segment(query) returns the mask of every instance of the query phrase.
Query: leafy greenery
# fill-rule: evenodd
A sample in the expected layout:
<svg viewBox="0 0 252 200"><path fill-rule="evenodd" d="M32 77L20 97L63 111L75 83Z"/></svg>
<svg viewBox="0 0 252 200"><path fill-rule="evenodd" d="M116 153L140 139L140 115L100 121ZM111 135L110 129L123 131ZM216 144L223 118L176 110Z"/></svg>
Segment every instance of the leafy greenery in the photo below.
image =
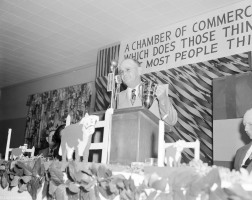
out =
<svg viewBox="0 0 252 200"><path fill-rule="evenodd" d="M100 195L108 199L113 199L115 196L120 195L122 199L135 199L140 192L138 188L135 187L134 182L131 178L127 180L123 175L119 175L113 176L111 171L106 166L99 164L80 163L73 161L67 163L63 163L58 161L49 161L49 164L39 157L40 158L29 161L1 161L0 164L1 185L3 189L7 187L11 188L18 186L19 192L28 191L31 195L33 200L37 198L38 190L42 188L42 195L43 197L47 196L48 199L89 199L91 200L100 199Z"/></svg>
<svg viewBox="0 0 252 200"><path fill-rule="evenodd" d="M195 199L199 198L204 199L239 199L243 200L252 199L252 193L244 190L238 180L237 176L232 175L234 182L231 187L225 188L222 185L222 179L227 179L227 170L220 170L216 167L210 167L200 162L192 163L188 166L183 166L176 168L166 168L163 176L158 175L153 168L153 173L145 174L145 179L140 185L136 185L131 176L128 179L122 174L113 175L109 167L101 164L89 163L83 163L72 161L65 163L57 161L45 161L43 158L39 157L28 161L4 161L0 160L0 182L2 188L6 188L19 187L19 192L28 191L34 200L37 198L38 191L42 190L42 196L48 199L56 199L85 200L83 199L93 200L105 198L106 199L113 199L118 196L123 200L132 200L145 199L149 200L156 199L160 200L167 199ZM243 174L243 181L245 176Z"/></svg>

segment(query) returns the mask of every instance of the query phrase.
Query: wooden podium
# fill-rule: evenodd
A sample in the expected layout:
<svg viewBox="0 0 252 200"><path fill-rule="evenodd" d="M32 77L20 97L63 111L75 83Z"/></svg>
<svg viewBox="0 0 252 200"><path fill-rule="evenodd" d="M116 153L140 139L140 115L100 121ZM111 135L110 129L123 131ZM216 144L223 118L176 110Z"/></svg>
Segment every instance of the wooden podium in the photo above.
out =
<svg viewBox="0 0 252 200"><path fill-rule="evenodd" d="M120 109L115 110L112 119L111 147L110 156L110 164L116 164L116 163L128 165L132 162L145 162L145 159L150 158L157 158L158 146L158 129L159 119L151 112L147 109L143 107L136 107L132 108Z"/></svg>

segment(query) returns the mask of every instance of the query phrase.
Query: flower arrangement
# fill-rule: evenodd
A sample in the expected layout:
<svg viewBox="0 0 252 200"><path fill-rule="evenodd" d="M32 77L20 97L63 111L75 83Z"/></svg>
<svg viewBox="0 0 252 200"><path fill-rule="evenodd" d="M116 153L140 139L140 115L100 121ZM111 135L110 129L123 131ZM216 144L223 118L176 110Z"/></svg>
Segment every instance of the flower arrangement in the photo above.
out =
<svg viewBox="0 0 252 200"><path fill-rule="evenodd" d="M83 163L72 161L63 163L58 161L47 161L41 157L35 157L32 159L25 160L7 161L0 160L0 181L2 189L17 187L19 188L19 192L28 191L32 197L33 200L37 199L38 192L42 190L42 197L47 197L47 199L88 199L92 200L97 199L111 199L134 200L149 200L156 199L160 200L167 199L199 199L204 200L229 199L237 200L235 199L247 200L252 199L252 182L251 175L245 169L239 172L220 167L213 166L209 166L201 161L193 161L186 165L184 164L175 168L163 168L163 175L156 173L154 168L153 172L142 175L142 171L137 168L137 173L141 171L141 176L144 176L142 183L136 184L133 174L128 179L123 174L113 174L109 165L104 165L96 163Z"/></svg>

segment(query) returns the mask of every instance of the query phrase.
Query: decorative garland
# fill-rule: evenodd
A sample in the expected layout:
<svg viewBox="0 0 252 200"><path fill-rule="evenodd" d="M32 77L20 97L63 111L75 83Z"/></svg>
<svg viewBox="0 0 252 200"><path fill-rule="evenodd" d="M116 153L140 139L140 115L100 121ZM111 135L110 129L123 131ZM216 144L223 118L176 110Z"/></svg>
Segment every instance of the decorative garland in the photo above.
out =
<svg viewBox="0 0 252 200"><path fill-rule="evenodd" d="M166 199L200 199L209 200L224 199L237 200L235 199L247 200L252 199L252 194L251 190L252 182L251 175L245 170L241 170L241 172L231 171L227 168L211 167L200 161L192 161L189 165L185 165L175 168L163 168L168 172L161 176L154 172L150 174L145 174L144 181L138 185L135 184L134 178L125 178L124 174L113 175L112 171L108 166L96 163L81 163L73 161L65 163L57 161L46 161L42 156L27 160L7 161L0 160L0 181L2 189L17 187L19 188L19 192L28 191L32 197L33 200L37 199L38 190L42 189L42 198L47 197L47 199L78 199L82 200L87 199L93 200L98 199L112 199L119 198L123 200L133 200L144 199L148 200L157 199L161 200ZM249 189L249 191L244 190Z"/></svg>

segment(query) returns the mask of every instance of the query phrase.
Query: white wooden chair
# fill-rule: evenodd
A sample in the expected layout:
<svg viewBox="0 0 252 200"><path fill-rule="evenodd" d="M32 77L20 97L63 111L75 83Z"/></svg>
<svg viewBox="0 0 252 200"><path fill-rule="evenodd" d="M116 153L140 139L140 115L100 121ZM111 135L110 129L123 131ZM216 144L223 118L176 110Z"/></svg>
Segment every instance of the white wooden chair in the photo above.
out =
<svg viewBox="0 0 252 200"><path fill-rule="evenodd" d="M110 108L106 110L104 120L96 122L95 128L103 128L103 137L102 142L92 143L91 143L89 150L102 150L101 161L101 163L106 164L108 164L110 159L110 152L111 138L112 120L112 115L114 110L111 108Z"/></svg>
<svg viewBox="0 0 252 200"><path fill-rule="evenodd" d="M12 129L9 129L8 132L7 142L6 144L5 159L7 162L9 159L9 153L12 152L13 149L16 149L14 148L10 148L10 144ZM17 147L23 149L23 153L26 153L27 152L31 154L31 157L35 156L34 155L35 149L34 145L31 149L29 149L25 146L19 146L21 147Z"/></svg>
<svg viewBox="0 0 252 200"><path fill-rule="evenodd" d="M172 162L177 162L179 158L177 157L181 156L181 152L182 152L184 148L193 148L194 150L194 158L195 160L199 160L200 158L200 143L198 139L194 142L185 142L184 140L180 140L174 143L166 143L164 140L164 130L165 124L164 126L164 121L160 120L159 121L159 130L158 149L158 166L160 167L164 166L165 160L165 152L167 148L172 147L176 148L176 155L174 160L167 161L167 165L171 166L172 168Z"/></svg>
<svg viewBox="0 0 252 200"><path fill-rule="evenodd" d="M30 153L30 157L33 157L35 152L35 147L34 146L30 149L26 149L25 151L26 153Z"/></svg>

